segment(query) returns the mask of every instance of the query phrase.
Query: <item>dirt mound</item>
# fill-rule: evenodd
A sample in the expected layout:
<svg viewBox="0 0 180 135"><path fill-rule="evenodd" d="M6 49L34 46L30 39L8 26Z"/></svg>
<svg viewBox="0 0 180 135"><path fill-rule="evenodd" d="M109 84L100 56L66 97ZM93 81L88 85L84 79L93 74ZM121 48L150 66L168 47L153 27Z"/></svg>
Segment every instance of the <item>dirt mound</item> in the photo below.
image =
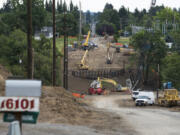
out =
<svg viewBox="0 0 180 135"><path fill-rule="evenodd" d="M83 99L78 99L72 96L72 93L67 91L64 89L60 87L43 87L41 101L40 109L39 122L58 123L62 123L76 125L81 125L86 126L97 129L101 131L107 131L111 129L117 128L117 126L121 125L120 117L117 117L117 116L113 114L109 115L109 114L95 109L88 105L87 106L89 97L88 96ZM112 121L116 123L118 124L114 125L113 126ZM91 97L90 100L92 100Z"/></svg>
<svg viewBox="0 0 180 135"><path fill-rule="evenodd" d="M78 99L72 96L72 93L71 93L60 87L43 87L42 90L42 95L41 99L40 112L39 121L41 122L60 123L64 123L79 124L86 123L87 119L91 120L90 119L98 114L95 113L90 110L86 104L82 101L84 99Z"/></svg>

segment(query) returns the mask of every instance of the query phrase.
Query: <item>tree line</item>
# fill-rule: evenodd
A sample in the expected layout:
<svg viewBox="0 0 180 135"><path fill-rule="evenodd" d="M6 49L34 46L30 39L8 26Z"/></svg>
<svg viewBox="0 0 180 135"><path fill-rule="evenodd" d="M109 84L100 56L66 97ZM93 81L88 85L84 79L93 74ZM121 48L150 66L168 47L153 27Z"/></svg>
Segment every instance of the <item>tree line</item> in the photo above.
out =
<svg viewBox="0 0 180 135"><path fill-rule="evenodd" d="M163 26L165 26L165 34L169 31L176 29L180 26L180 8L179 10L175 8L173 9L162 6L158 6L152 7L148 10L144 9L140 11L136 8L134 12L130 12L128 8L126 8L123 6L119 8L119 10L114 9L113 5L108 3L107 3L104 8L103 12L99 12L97 18L98 18L96 31L99 35L103 35L105 33L112 35L117 34L122 35L124 31L128 31L131 35L132 31L131 27L132 25L136 26L140 26L146 28L153 28L157 30L162 31Z"/></svg>

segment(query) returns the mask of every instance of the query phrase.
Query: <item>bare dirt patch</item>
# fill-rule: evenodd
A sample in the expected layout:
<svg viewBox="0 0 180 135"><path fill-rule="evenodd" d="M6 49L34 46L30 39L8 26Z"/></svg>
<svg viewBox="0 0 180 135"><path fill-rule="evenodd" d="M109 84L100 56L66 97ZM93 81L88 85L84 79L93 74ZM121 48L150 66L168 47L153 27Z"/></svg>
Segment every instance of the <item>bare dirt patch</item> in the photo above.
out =
<svg viewBox="0 0 180 135"><path fill-rule="evenodd" d="M71 92L69 92L59 87L54 88L50 87L43 87L43 91L41 100L40 111L39 122L58 123L62 123L76 125L81 125L86 126L105 132L114 132L118 129L121 124L121 117L114 114L110 114L96 109L88 105L87 106L88 102L84 102L88 100L86 96L85 99L78 99L72 96Z"/></svg>
<svg viewBox="0 0 180 135"><path fill-rule="evenodd" d="M106 64L107 52L107 40L103 40L105 39L101 37L96 37L98 38L91 38L90 41L92 41L98 45L98 48L93 49L95 50L90 50L88 53L86 60L86 64L88 65L91 70L102 69L108 69L112 68L117 69L115 68L119 69L123 68L123 62L124 60L126 64L129 64L128 60L129 56L124 56L123 53L124 52L118 53L115 52L115 48L110 48L110 52L111 56L113 53L113 63L111 64ZM76 69L77 69L77 64L81 62L80 61L82 58L85 52L86 51L80 50L75 50L77 51L73 51L69 52L68 57L69 55L69 70ZM124 50L126 50L125 48Z"/></svg>

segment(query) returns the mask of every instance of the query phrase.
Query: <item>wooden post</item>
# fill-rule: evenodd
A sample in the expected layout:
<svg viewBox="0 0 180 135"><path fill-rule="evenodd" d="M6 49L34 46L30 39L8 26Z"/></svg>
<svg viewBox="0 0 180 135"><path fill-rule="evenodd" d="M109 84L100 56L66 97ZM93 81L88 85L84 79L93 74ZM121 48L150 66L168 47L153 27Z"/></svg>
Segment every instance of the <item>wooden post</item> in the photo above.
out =
<svg viewBox="0 0 180 135"><path fill-rule="evenodd" d="M67 91L68 89L68 31L66 23L66 12L64 8L64 66L63 81L63 86ZM65 4L65 1L64 2Z"/></svg>
<svg viewBox="0 0 180 135"><path fill-rule="evenodd" d="M32 80L34 77L34 48L32 48Z"/></svg>
<svg viewBox="0 0 180 135"><path fill-rule="evenodd" d="M56 24L55 20L56 22L55 17L55 0L53 0L53 76L52 83L53 81L53 86L56 86Z"/></svg>
<svg viewBox="0 0 180 135"><path fill-rule="evenodd" d="M159 90L160 86L159 79L159 65L158 63L158 67L157 78L157 101L159 97Z"/></svg>
<svg viewBox="0 0 180 135"><path fill-rule="evenodd" d="M19 123L21 134L22 135L22 113L20 112L16 113L15 114L15 120L19 121Z"/></svg>

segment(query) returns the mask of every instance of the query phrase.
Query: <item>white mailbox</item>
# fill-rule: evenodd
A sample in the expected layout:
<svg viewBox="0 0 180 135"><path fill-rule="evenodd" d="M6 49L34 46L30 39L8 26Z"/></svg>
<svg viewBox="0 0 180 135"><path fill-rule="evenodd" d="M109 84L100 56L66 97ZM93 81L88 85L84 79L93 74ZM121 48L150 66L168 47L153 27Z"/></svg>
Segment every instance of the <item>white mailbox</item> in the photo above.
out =
<svg viewBox="0 0 180 135"><path fill-rule="evenodd" d="M5 85L6 88L5 95L9 97L40 97L41 95L41 88L42 82L38 80L6 80Z"/></svg>

